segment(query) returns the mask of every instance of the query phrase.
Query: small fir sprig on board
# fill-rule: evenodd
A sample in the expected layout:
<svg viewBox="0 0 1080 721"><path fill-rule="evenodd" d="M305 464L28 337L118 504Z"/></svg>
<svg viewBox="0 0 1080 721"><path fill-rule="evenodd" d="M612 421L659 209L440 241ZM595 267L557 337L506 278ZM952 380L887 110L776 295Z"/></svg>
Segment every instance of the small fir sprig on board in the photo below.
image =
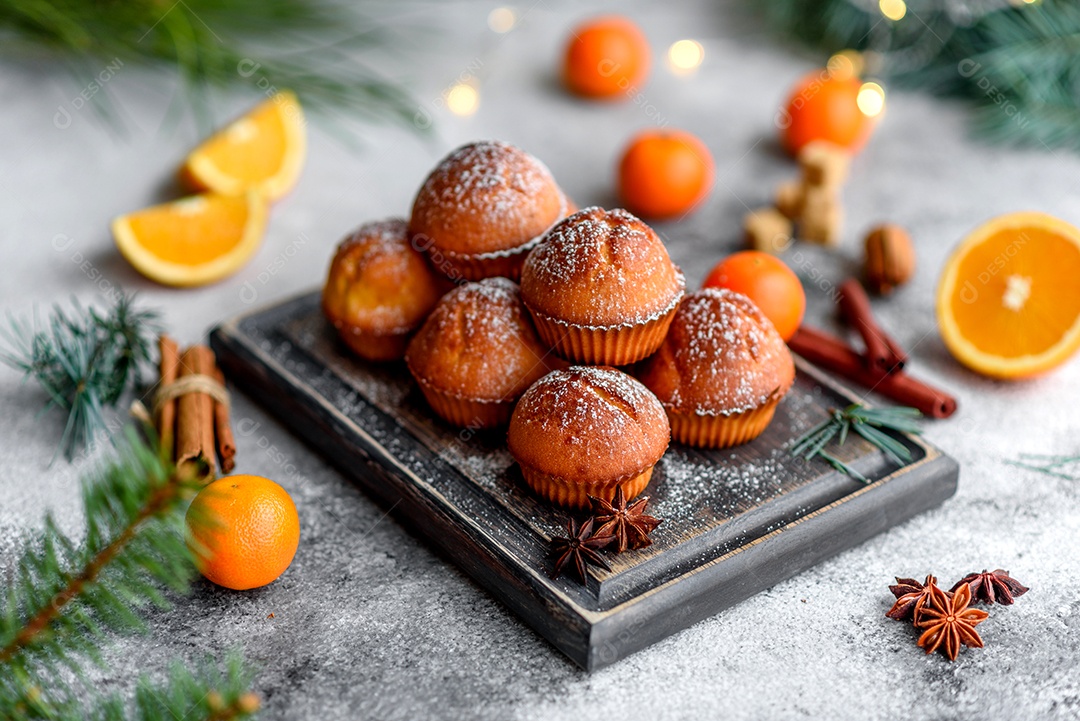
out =
<svg viewBox="0 0 1080 721"><path fill-rule="evenodd" d="M908 407L868 408L855 402L844 409L833 409L829 418L813 428L794 442L790 453L808 460L821 458L838 470L859 481L869 484L869 478L824 449L835 439L842 447L850 432L854 432L883 452L891 461L900 466L912 461L910 450L885 430L901 433L921 434L921 429L917 422L922 414L916 409Z"/></svg>
<svg viewBox="0 0 1080 721"><path fill-rule="evenodd" d="M993 140L1080 149L1080 93L1076 81L1076 55L1080 37L1080 5L1070 0L1046 0L1028 3L1010 2L958 3L951 0L907 0L905 16L896 21L886 19L876 3L851 0L774 0L753 4L777 31L806 45L832 53L847 49L872 51L879 62L873 73L907 86L970 99L975 105L974 129Z"/></svg>
<svg viewBox="0 0 1080 721"><path fill-rule="evenodd" d="M176 96L169 113L173 119L191 111L204 131L216 125L209 116L209 90L232 86L260 94L286 88L294 90L307 110L337 111L342 119L393 120L419 131L426 128L412 122L418 106L400 84L382 76L357 58L356 51L373 48L391 52L405 46L349 4L326 0L188 0L176 3L153 0L110 0L88 3L83 0L0 0L0 55L52 53L68 65L81 89L89 90L89 105L116 128L123 127L103 74L110 78L131 65L176 72L184 92Z"/></svg>
<svg viewBox="0 0 1080 721"><path fill-rule="evenodd" d="M95 436L107 427L103 409L117 405L125 390L141 383L142 366L149 361L151 343L158 326L158 312L135 308L133 295L120 294L106 312L84 308L75 301L70 312L55 306L52 316L43 324L9 317L9 327L0 331L7 349L0 352L0 361L36 380L48 396L46 407L56 407L68 412L68 419L58 448L68 460L94 440Z"/></svg>
<svg viewBox="0 0 1080 721"><path fill-rule="evenodd" d="M64 680L70 671L81 682L86 663L103 664L101 643L106 633L127 633L146 630L140 611L148 606L167 607L166 592L185 592L195 572L192 555L183 537L184 502L203 486L204 476L195 469L178 470L131 430L122 443L116 459L91 476L83 483L83 507L87 531L78 543L62 531L51 516L46 516L40 535L24 544L0 589L0 718L171 719L230 719L248 716L258 705L246 689L250 680L239 659L229 659L224 669L193 674L176 665L165 684L156 686L144 678L136 690L134 707L117 697L99 697L90 690Z"/></svg>

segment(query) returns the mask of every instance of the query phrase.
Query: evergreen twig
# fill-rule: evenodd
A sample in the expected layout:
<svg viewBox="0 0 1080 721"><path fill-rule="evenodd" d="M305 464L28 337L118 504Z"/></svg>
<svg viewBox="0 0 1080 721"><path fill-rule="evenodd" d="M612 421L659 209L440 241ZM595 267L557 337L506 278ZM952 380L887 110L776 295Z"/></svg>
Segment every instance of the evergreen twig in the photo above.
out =
<svg viewBox="0 0 1080 721"><path fill-rule="evenodd" d="M1024 453L1017 459L1006 460L1007 464L1041 473L1050 476L1067 480L1080 480L1080 474L1069 473L1064 470L1071 466L1080 465L1080 455L1034 454Z"/></svg>
<svg viewBox="0 0 1080 721"><path fill-rule="evenodd" d="M163 589L184 592L194 572L193 559L183 536L183 502L201 488L206 471L178 470L152 445L145 444L130 430L117 458L83 483L83 501L87 533L80 544L63 533L49 515L39 536L25 545L0 595L0 717L128 719L127 704L117 697L100 698L90 705L79 703L70 687L59 680L63 667L82 678L84 660L103 663L98 644L105 633L139 631L146 627L138 611L148 605L167 606ZM254 712L253 698L246 694L248 680L238 659L232 659L224 674L214 671L195 676L176 665L164 687L143 679L135 693L136 719L180 718L232 719Z"/></svg>
<svg viewBox="0 0 1080 721"><path fill-rule="evenodd" d="M9 315L9 328L0 328L0 338L9 348L0 350L0 362L22 372L39 383L48 396L46 407L57 407L68 412L68 419L58 449L69 460L106 428L104 408L116 406L125 390L140 383L142 367L149 362L152 339L158 328L158 312L136 309L133 295L120 294L107 312L84 308L75 300L71 312L55 307L52 315L46 323L24 321Z"/></svg>
<svg viewBox="0 0 1080 721"><path fill-rule="evenodd" d="M177 3L154 0L0 0L0 55L47 50L66 62L97 113L119 130L122 126L109 87L112 76L134 65L175 72L185 92L175 98L169 116L173 120L191 111L205 133L215 124L209 113L209 90L217 87L248 87L252 93L269 94L274 88L295 90L304 106L319 111L339 111L344 118L367 120L394 120L420 131L412 119L418 105L401 85L365 65L356 53L368 49L392 50L401 46L385 27L379 27L348 4L333 0L186 0Z"/></svg>
<svg viewBox="0 0 1080 721"><path fill-rule="evenodd" d="M852 431L883 452L888 459L899 466L911 461L912 456L906 446L886 431L917 434L922 432L916 420L922 416L918 410L910 407L871 408L855 403L843 409L831 409L829 418L816 426L795 441L791 449L792 455L800 456L807 460L821 458L838 470L863 483L869 483L869 478L824 449L836 438L838 446L842 446Z"/></svg>

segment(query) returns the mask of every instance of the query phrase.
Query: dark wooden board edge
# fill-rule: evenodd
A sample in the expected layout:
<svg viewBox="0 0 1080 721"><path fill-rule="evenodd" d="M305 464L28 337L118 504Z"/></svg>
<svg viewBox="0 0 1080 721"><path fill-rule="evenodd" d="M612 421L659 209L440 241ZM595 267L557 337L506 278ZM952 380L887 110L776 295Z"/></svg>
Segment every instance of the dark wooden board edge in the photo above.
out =
<svg viewBox="0 0 1080 721"><path fill-rule="evenodd" d="M430 543L578 665L589 670L601 668L716 613L944 501L955 492L958 470L956 463L916 437L906 439L927 451L923 459L830 505L813 512L616 607L600 612L583 608L546 582L538 569L513 570L521 565L479 529L463 523L401 477L401 466L373 440L369 444L376 453L362 451L369 476L356 467L356 458L343 452L339 439L356 429L334 408L302 401L311 395L290 380L291 374L258 349L239 329L239 318L213 330L210 343L231 380L264 405L347 476L357 482L384 507ZM292 393L282 393L282 385L294 385ZM810 374L821 380L821 373L811 368Z"/></svg>

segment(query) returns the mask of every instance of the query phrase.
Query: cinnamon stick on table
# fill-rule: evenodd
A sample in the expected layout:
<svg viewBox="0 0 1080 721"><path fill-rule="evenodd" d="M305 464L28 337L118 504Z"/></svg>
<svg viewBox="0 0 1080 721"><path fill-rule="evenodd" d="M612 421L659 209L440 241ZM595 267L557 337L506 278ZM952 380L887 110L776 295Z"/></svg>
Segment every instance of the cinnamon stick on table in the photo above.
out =
<svg viewBox="0 0 1080 721"><path fill-rule="evenodd" d="M952 396L915 379L905 372L899 371L890 373L880 369L868 367L863 358L840 339L821 331L802 326L788 342L790 349L807 360L901 404L914 407L927 416L935 418L944 418L952 415L957 409L957 402Z"/></svg>
<svg viewBox="0 0 1080 721"><path fill-rule="evenodd" d="M158 434L163 451L169 459L175 458L174 451L176 415L176 399L170 399L162 403L156 417ZM177 379L179 369L180 355L177 343L167 335L160 335L159 340L160 368L160 381L159 388L166 387Z"/></svg>
<svg viewBox="0 0 1080 721"><path fill-rule="evenodd" d="M214 450L214 401L209 394L198 392L192 392L179 396L176 439L176 466L181 467L202 458L207 463L212 473L216 465ZM212 376L215 366L212 352L207 347L196 345L185 350L180 360L180 378L192 375Z"/></svg>
<svg viewBox="0 0 1080 721"><path fill-rule="evenodd" d="M217 449L223 473L230 473L235 466L236 447L230 421L229 406L214 399L213 406L215 435L217 443ZM213 371L213 376L223 388L226 381L220 368L215 365Z"/></svg>
<svg viewBox="0 0 1080 721"><path fill-rule="evenodd" d="M879 326L873 315L869 298L859 280L851 277L840 286L838 304L842 316L860 335L866 348L865 361L872 367L891 373L902 369L907 360L907 354L897 342Z"/></svg>

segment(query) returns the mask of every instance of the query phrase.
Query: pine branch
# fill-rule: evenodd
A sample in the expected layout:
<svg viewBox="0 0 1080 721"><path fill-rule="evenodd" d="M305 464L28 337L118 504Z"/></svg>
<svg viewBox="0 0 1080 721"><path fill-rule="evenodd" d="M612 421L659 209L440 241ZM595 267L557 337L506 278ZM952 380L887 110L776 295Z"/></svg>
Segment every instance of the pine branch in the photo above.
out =
<svg viewBox="0 0 1080 721"><path fill-rule="evenodd" d="M113 111L108 82L95 79L103 73L109 78L131 65L175 72L184 91L169 109L173 121L191 112L204 132L216 125L210 115L209 89L228 87L247 88L254 94L265 94L270 88L293 89L307 109L337 111L353 119L400 122L417 131L426 130L411 122L418 105L400 85L360 62L358 52L370 49L393 50L404 46L386 27L379 26L347 4L330 0L186 0L177 4L152 0L103 0L89 4L83 0L0 0L0 52L40 51L43 47L71 65L81 88L96 88L89 99L98 112L120 129L118 115Z"/></svg>
<svg viewBox="0 0 1080 721"><path fill-rule="evenodd" d="M800 456L806 460L817 458L824 460L839 471L861 482L869 483L869 479L857 470L826 451L826 447L836 439L836 446L843 446L850 432L855 433L880 450L895 465L900 466L911 461L912 456L908 448L895 437L886 432L920 434L921 430L916 420L922 416L918 410L910 407L868 408L856 403L842 409L832 409L829 418L816 426L794 441L791 450L792 455Z"/></svg>
<svg viewBox="0 0 1080 721"><path fill-rule="evenodd" d="M106 631L125 632L145 629L137 610L147 605L167 606L162 588L183 592L193 574L193 561L183 537L181 503L201 487L203 479L189 472L179 472L133 432L129 432L117 458L83 484L83 503L87 530L82 543L76 544L61 531L49 515L39 539L25 544L10 583L3 591L0 619L0 699L21 699L33 704L35 695L44 706L61 707L70 702L65 687L55 679L60 666L80 676L82 658L101 663L97 642Z"/></svg>
<svg viewBox="0 0 1080 721"><path fill-rule="evenodd" d="M104 408L115 407L125 390L140 383L142 367L149 362L152 338L158 327L156 311L139 310L134 307L135 296L120 294L107 313L84 308L74 300L71 312L56 307L47 323L25 321L9 316L9 328L0 328L0 337L9 348L0 352L0 362L22 372L39 383L48 396L47 408L54 406L68 412L68 419L58 450L69 460L106 428Z"/></svg>

